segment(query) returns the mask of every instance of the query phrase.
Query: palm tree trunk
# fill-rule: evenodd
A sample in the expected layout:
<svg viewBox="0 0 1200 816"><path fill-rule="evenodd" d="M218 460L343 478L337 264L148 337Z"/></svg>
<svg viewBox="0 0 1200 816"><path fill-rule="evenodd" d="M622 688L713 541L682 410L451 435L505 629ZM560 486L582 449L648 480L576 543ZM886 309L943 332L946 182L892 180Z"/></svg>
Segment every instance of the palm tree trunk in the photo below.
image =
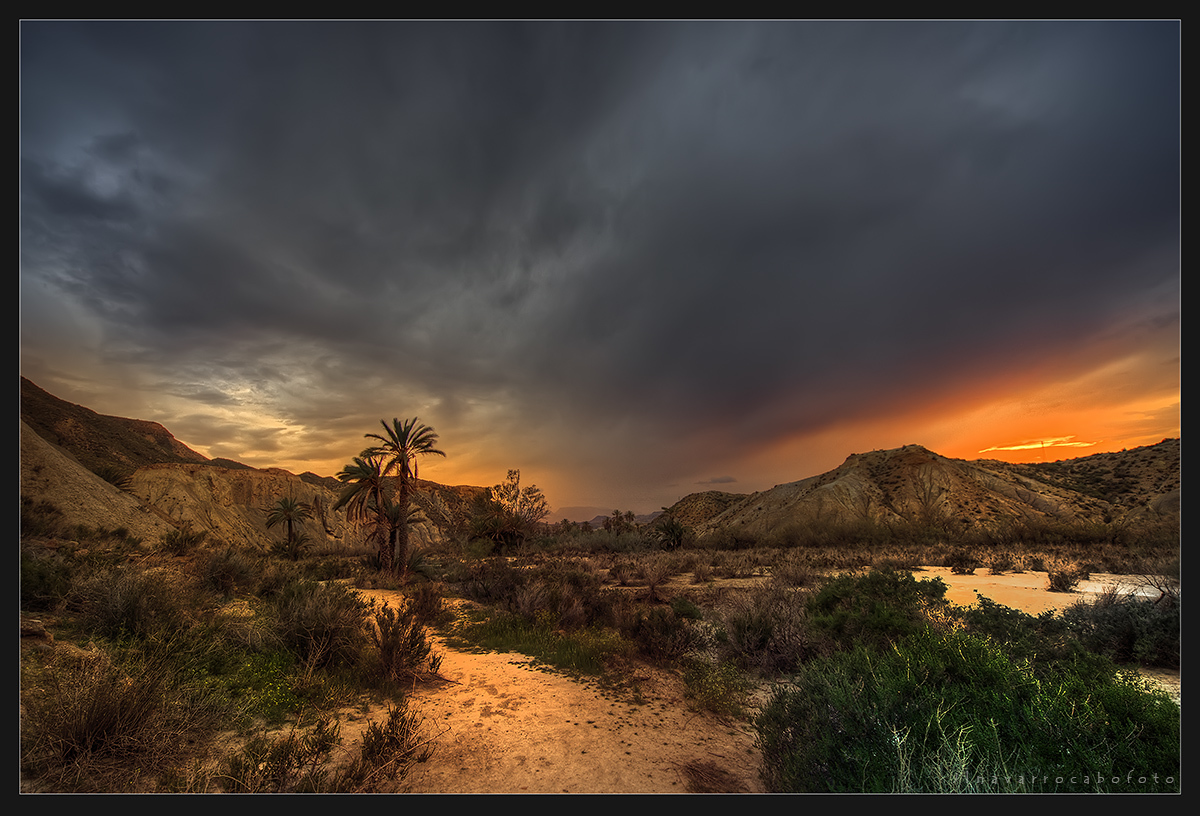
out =
<svg viewBox="0 0 1200 816"><path fill-rule="evenodd" d="M383 508L381 486L376 486L376 527L375 534L378 540L379 569L383 573L392 573L394 570L392 556L392 548L390 538L388 534L387 523Z"/></svg>
<svg viewBox="0 0 1200 816"><path fill-rule="evenodd" d="M408 511L410 489L408 478L402 473L399 479L399 522L396 532L396 574L402 576L406 575L408 567L409 555L409 536L407 511Z"/></svg>

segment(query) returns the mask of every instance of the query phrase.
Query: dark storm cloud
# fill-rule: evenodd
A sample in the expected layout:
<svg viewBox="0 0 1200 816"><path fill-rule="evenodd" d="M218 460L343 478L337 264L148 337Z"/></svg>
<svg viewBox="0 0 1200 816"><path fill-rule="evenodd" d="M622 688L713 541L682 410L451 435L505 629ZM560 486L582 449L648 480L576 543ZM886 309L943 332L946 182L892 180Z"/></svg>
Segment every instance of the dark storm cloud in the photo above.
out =
<svg viewBox="0 0 1200 816"><path fill-rule="evenodd" d="M738 480L731 476L722 476L718 477L714 477L706 480L695 482L699 485L705 485L728 484L734 483Z"/></svg>
<svg viewBox="0 0 1200 816"><path fill-rule="evenodd" d="M504 429L529 421L573 442L580 456L594 439L613 458L634 449L668 458L667 471L721 452L688 447L719 424L730 449L883 409L970 376L1023 367L1051 346L1091 336L1138 290L1178 276L1179 25L1165 24L514 24L99 24L27 23L22 26L22 280L48 280L89 307L112 341L111 356L154 366L210 404L221 400L195 383L258 382L299 422L353 425L376 404L348 409L345 394L357 389L389 405L399 387L437 397L451 418L488 403L507 407L491 420Z"/></svg>

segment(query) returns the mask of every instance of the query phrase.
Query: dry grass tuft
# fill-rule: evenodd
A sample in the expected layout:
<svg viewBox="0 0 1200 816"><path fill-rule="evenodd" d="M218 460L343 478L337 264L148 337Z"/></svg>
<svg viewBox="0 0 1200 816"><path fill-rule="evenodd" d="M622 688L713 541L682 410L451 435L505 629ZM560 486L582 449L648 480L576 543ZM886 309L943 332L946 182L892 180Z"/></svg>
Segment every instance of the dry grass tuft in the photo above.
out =
<svg viewBox="0 0 1200 816"><path fill-rule="evenodd" d="M746 793L750 790L743 780L711 761L706 760L702 761L691 761L683 766L680 770L685 778L687 790L692 793Z"/></svg>

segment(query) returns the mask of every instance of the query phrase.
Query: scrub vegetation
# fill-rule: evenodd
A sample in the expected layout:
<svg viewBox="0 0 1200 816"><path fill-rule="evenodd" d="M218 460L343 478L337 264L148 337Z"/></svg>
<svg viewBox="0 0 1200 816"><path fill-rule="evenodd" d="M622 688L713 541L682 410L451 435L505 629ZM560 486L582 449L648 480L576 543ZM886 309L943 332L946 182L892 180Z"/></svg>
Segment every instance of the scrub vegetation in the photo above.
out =
<svg viewBox="0 0 1200 816"><path fill-rule="evenodd" d="M637 696L640 665L676 676L691 707L752 724L762 756L761 779L779 792L1164 792L1179 791L1179 706L1132 671L1138 666L1179 667L1178 520L1147 517L1140 526L1028 522L1000 533L836 522L790 527L756 538L728 530L701 538L669 514L645 525L618 511L602 525L544 524L545 499L514 470L475 505L473 518L435 545L416 550L407 539L408 499L385 491L384 472L414 475L417 454L438 454L432 430L412 420L392 423L342 474L342 501L371 533L357 549L307 546L300 528L312 510L283 501L265 509L284 537L253 552L186 529L147 544L121 530L66 528L56 507L28 499L21 503L21 787L31 791L343 792L403 789L405 774L437 746L405 695L415 684L436 680L441 660L429 636L437 629L452 647L521 651L545 669L592 678L615 693ZM949 567L953 573L1043 571L1064 592L1093 571L1145 575L1152 597L1110 593L1055 614L1029 615L982 598L966 609L947 603L945 583L920 577L920 565ZM340 710L381 707L361 741L348 746L341 735ZM359 591L364 587L399 589L401 602L372 606ZM693 768L695 790L720 788L722 767Z"/></svg>

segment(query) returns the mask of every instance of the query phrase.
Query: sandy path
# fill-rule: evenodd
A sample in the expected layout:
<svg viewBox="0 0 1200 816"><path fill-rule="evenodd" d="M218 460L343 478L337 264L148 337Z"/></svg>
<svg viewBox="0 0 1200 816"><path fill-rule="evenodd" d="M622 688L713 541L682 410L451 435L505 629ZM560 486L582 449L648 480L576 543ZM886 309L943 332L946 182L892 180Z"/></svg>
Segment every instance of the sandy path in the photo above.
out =
<svg viewBox="0 0 1200 816"><path fill-rule="evenodd" d="M524 655L509 653L470 653L449 648L439 640L436 649L443 657L440 673L448 682L414 689L408 700L424 719L428 736L438 735L433 759L413 768L403 786L413 793L685 793L688 789L683 767L689 763L709 763L729 773L728 790L763 792L758 776L760 757L753 744L754 734L746 723L725 722L687 709L679 679L646 671L639 676L643 699L637 703L604 693L594 685L530 668ZM398 592L363 592L374 599L397 601Z"/></svg>
<svg viewBox="0 0 1200 816"><path fill-rule="evenodd" d="M726 722L688 709L680 679L646 668L636 677L643 699L636 702L604 692L595 685L531 668L525 655L510 653L476 653L454 650L435 637L445 683L415 688L408 699L423 719L426 737L435 738L436 750L431 761L414 767L401 788L416 793L688 793L684 767L699 762L728 773L720 790L764 793L758 774L760 760L751 726L742 722ZM1048 609L1058 610L1124 577L1095 575L1074 594L1049 593L1045 573L952 575L948 569L928 567L914 574L919 578L942 577L950 587L946 597L957 604L975 603L975 590L997 602L1035 614ZM1179 672L1161 670L1145 672L1179 700ZM341 732L351 744L368 720L381 715L377 711L352 717ZM379 590L363 592L374 601L400 602L401 592Z"/></svg>

